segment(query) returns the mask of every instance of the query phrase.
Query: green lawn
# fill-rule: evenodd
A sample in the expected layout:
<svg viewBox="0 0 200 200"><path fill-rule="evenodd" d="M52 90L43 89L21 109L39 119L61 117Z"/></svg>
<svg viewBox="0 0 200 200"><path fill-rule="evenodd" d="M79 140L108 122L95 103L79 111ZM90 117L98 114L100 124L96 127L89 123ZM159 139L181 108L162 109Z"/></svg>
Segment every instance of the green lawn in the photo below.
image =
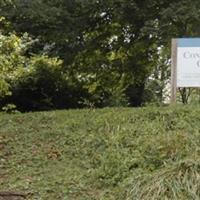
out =
<svg viewBox="0 0 200 200"><path fill-rule="evenodd" d="M200 106L178 106L174 107L119 108L96 110L78 110L43 112L20 114L0 114L0 191L15 191L28 193L30 200L131 200L154 200L175 199L179 200L200 199Z"/></svg>

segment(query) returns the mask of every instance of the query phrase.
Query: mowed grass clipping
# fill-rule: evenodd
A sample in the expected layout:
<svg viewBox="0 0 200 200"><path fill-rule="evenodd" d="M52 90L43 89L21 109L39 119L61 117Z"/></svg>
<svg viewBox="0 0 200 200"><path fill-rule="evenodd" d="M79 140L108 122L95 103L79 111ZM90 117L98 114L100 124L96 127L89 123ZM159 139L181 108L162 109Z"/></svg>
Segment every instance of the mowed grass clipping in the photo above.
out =
<svg viewBox="0 0 200 200"><path fill-rule="evenodd" d="M152 107L142 108L119 108L96 110L78 110L43 112L20 114L0 114L0 191L9 191L22 192L28 194L28 199L33 200L151 200L179 200L200 199L200 106L178 106L176 107L162 107L156 108Z"/></svg>

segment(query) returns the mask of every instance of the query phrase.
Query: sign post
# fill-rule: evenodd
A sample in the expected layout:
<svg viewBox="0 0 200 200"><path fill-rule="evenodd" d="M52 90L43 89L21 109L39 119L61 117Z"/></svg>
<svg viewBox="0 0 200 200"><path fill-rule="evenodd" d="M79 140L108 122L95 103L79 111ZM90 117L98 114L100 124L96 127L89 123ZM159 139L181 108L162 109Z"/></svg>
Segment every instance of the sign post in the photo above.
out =
<svg viewBox="0 0 200 200"><path fill-rule="evenodd" d="M171 66L171 103L175 103L176 102L176 98L177 88L200 88L200 38L180 38L176 39L172 39Z"/></svg>
<svg viewBox="0 0 200 200"><path fill-rule="evenodd" d="M176 102L177 88L177 39L172 39L172 44L171 53L172 51L171 60L171 102L172 104Z"/></svg>

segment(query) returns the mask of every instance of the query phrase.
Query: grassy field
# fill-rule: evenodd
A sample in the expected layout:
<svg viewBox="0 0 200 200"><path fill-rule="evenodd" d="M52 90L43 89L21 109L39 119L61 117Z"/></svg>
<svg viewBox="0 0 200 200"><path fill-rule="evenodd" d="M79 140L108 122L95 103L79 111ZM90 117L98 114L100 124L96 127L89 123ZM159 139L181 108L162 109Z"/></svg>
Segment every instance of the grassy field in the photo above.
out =
<svg viewBox="0 0 200 200"><path fill-rule="evenodd" d="M200 199L200 106L179 106L175 107L164 107L156 108L152 107L142 108L119 108L96 110L78 110L43 112L20 114L6 114L0 113L0 191L16 191L29 194L28 199L33 200L151 200L175 199L179 200Z"/></svg>

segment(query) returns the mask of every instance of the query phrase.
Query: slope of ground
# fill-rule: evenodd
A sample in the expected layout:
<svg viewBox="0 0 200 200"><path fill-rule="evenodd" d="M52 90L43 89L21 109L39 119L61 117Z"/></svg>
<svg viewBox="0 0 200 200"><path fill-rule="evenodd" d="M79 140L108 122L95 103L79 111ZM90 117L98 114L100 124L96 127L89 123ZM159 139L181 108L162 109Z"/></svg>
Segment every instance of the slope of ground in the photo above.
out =
<svg viewBox="0 0 200 200"><path fill-rule="evenodd" d="M120 200L136 200L145 199L149 200L174 199L200 199L200 106L178 106L158 108L151 107L134 109L130 108L119 108L96 110L78 110L43 112L20 114L0 114L0 192L15 192L28 194L28 199L33 200Z"/></svg>

